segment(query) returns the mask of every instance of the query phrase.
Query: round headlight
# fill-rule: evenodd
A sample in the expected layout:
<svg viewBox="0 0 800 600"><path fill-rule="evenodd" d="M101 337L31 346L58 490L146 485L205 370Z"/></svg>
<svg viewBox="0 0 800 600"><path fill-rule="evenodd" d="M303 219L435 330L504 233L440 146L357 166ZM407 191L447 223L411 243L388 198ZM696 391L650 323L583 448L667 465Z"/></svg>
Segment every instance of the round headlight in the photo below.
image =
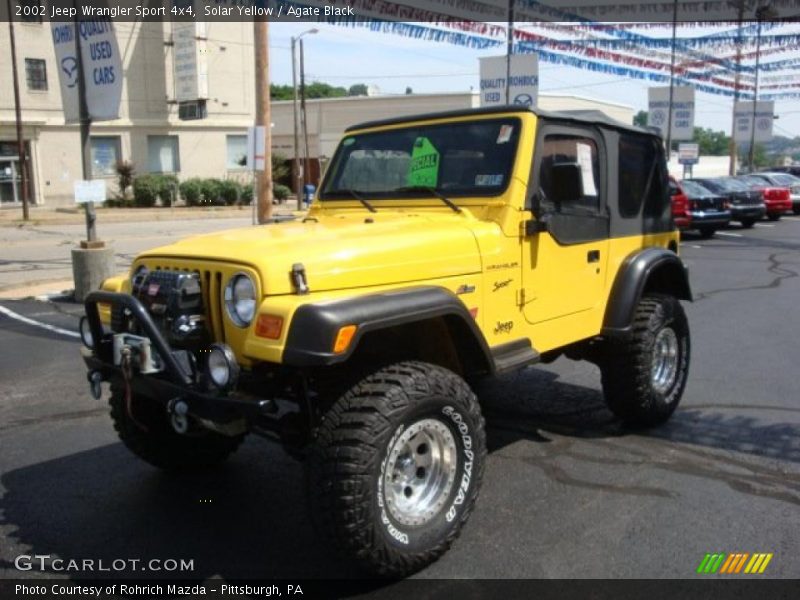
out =
<svg viewBox="0 0 800 600"><path fill-rule="evenodd" d="M94 349L94 342L88 319L86 316L82 316L79 322L79 331L81 339L83 343L86 347L90 349Z"/></svg>
<svg viewBox="0 0 800 600"><path fill-rule="evenodd" d="M222 390L226 390L234 387L238 378L239 368L234 355L230 347L224 344L213 344L208 351L206 366L206 373L209 379L214 386Z"/></svg>
<svg viewBox="0 0 800 600"><path fill-rule="evenodd" d="M225 303L227 312L232 321L238 326L245 327L251 323L254 317L256 309L256 292L254 283L249 276L243 273L238 273L230 279L225 289Z"/></svg>

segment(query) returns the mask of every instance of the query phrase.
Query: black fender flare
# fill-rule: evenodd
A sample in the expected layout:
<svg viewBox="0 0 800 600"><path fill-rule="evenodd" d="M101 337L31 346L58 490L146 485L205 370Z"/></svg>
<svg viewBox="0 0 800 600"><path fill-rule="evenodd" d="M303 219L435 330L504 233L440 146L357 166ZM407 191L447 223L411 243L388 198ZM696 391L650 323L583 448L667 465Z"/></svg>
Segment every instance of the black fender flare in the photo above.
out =
<svg viewBox="0 0 800 600"><path fill-rule="evenodd" d="M283 354L283 364L301 367L333 365L347 361L358 346L364 335L370 332L438 317L445 317L467 336L462 342L470 346L469 351L476 353L476 358L484 365L486 372L494 372L494 360L485 338L463 302L452 291L436 286L419 286L366 294L340 300L306 304L297 308L291 321ZM340 328L348 325L357 325L354 338L345 352L339 354L333 353L333 346Z"/></svg>
<svg viewBox="0 0 800 600"><path fill-rule="evenodd" d="M645 291L664 293L670 294L681 300L692 301L692 297L687 268L678 255L670 250L658 247L638 250L626 257L618 271L607 303L602 332L604 336L610 337L627 335L630 330L635 310Z"/></svg>

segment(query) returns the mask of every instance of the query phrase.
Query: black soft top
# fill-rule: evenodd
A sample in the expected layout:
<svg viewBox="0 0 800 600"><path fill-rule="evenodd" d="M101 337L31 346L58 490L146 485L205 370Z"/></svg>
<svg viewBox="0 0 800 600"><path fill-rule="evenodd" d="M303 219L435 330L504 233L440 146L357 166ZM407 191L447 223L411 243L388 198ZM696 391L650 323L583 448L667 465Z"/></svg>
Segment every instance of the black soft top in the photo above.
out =
<svg viewBox="0 0 800 600"><path fill-rule="evenodd" d="M364 122L347 127L346 132L369 128L401 124L409 122L441 119L473 115L482 115L515 112L520 113L531 112L542 118L561 121L569 121L585 125L600 125L611 128L660 138L660 135L656 129L645 128L624 123L611 118L598 110L550 111L516 105L497 106L456 110L404 116Z"/></svg>

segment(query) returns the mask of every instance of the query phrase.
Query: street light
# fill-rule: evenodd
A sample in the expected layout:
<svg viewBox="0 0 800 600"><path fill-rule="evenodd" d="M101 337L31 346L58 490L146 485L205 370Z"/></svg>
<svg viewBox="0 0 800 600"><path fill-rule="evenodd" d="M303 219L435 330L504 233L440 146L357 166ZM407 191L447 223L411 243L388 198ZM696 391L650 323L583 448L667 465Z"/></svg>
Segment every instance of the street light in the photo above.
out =
<svg viewBox="0 0 800 600"><path fill-rule="evenodd" d="M295 192L299 208L302 196L303 176L300 171L299 154L298 102L298 92L296 66L296 43L305 35L312 35L318 33L318 29L313 28L302 32L296 36L291 37L292 83L293 81L293 120L294 146L293 169L295 181Z"/></svg>

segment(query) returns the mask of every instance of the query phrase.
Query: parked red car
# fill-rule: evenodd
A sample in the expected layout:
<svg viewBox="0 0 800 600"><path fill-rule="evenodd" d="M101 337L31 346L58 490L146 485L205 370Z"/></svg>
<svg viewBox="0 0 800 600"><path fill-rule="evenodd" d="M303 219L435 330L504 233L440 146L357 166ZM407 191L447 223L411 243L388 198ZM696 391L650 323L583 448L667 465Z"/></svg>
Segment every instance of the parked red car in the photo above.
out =
<svg viewBox="0 0 800 600"><path fill-rule="evenodd" d="M792 211L793 206L791 196L791 192L789 188L771 186L761 178L750 175L743 175L736 178L752 189L762 191L764 202L766 206L766 210L767 218L772 221L778 221L785 212Z"/></svg>
<svg viewBox="0 0 800 600"><path fill-rule="evenodd" d="M685 230L690 227L689 202L688 198L675 178L669 176L669 185L673 219L676 225L679 230Z"/></svg>

